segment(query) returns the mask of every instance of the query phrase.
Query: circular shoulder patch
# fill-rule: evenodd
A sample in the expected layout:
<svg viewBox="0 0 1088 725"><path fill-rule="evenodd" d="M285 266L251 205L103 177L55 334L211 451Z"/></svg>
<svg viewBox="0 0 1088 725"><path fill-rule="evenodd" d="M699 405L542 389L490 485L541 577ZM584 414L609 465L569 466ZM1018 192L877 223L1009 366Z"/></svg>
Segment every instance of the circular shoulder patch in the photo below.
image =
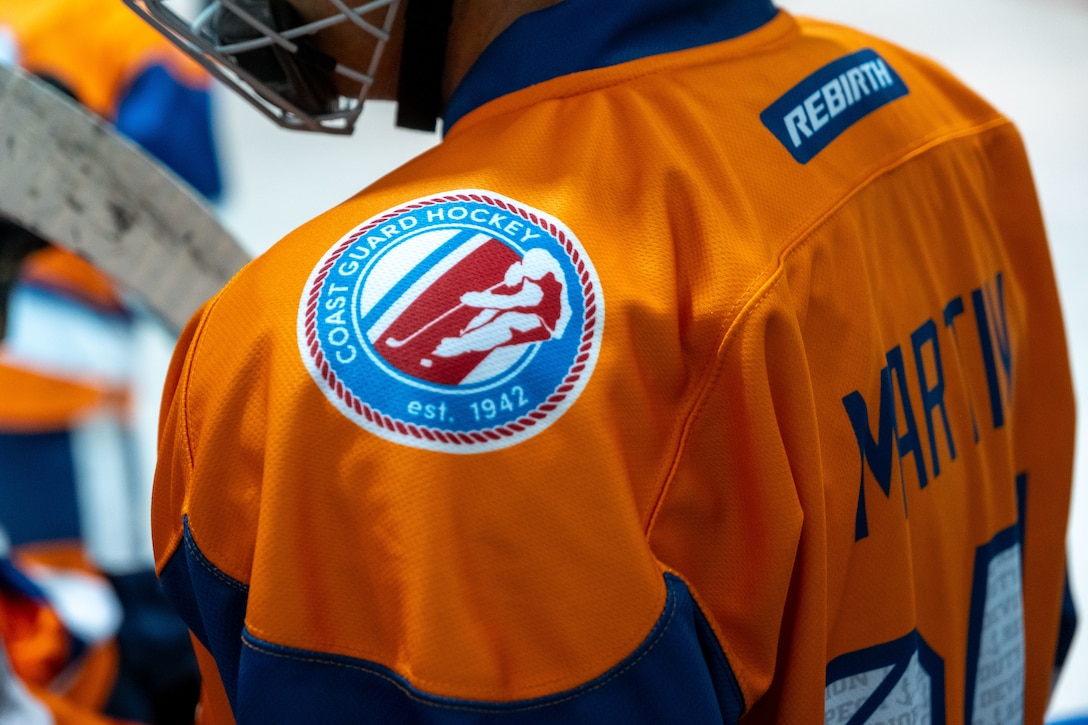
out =
<svg viewBox="0 0 1088 725"><path fill-rule="evenodd" d="M421 198L367 220L328 250L311 274L302 297L298 319L298 339L302 357L315 382L340 411L363 428L392 442L454 454L490 451L525 441L556 421L573 404L589 379L598 356L604 321L604 305L596 272L576 236L554 217L487 190L462 190Z"/></svg>

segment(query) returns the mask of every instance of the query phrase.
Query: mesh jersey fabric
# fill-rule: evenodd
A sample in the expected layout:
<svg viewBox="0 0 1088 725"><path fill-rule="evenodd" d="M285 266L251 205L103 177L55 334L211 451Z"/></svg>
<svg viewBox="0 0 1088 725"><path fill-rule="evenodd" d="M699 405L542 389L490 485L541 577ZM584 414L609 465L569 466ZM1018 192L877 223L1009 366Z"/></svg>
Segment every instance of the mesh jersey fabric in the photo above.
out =
<svg viewBox="0 0 1088 725"><path fill-rule="evenodd" d="M614 698L606 710L645 701L644 722L712 721L843 722L914 713L953 724L991 713L1038 722L1045 712L1061 607L1075 412L1062 321L1037 200L1021 141L1011 123L934 63L860 32L783 13L730 40L566 74L499 96L459 117L441 144L293 233L250 265L195 317L182 337L165 392L153 516L158 567L169 592L202 646L208 721L288 719L319 711L332 722L364 713L405 713L431 723L542 717L593 689ZM299 338L307 281L327 251L362 222L418 198L483 189L543 211L574 232L598 274L606 317L595 369L576 401L547 428L512 445L470 455L420 449L368 431L332 404L304 363ZM806 91L783 109L800 142L815 135L848 57L892 71L905 90L842 128L804 163L760 116L798 88ZM695 694L654 637L668 626L695 632L681 645L710 684Z"/></svg>

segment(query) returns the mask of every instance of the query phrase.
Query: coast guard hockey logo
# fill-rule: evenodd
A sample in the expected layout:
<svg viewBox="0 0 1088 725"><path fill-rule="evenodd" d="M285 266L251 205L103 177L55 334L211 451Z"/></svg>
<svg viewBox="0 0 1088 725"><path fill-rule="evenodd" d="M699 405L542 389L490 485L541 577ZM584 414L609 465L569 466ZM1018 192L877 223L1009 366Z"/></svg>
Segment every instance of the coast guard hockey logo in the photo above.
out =
<svg viewBox="0 0 1088 725"><path fill-rule="evenodd" d="M492 192L469 190L422 198L368 220L337 243L322 259L309 278L300 306L298 334L303 361L329 400L345 415L369 431L389 440L425 449L457 453L474 453L498 449L528 439L558 419L575 401L591 375L598 354L605 315L596 272L577 238L557 219Z"/></svg>

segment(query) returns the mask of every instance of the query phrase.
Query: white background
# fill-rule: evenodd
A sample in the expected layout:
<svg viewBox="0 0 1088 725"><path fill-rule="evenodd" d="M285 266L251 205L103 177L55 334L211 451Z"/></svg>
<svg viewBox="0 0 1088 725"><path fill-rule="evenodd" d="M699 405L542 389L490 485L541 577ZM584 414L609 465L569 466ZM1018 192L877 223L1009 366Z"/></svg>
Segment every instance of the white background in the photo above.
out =
<svg viewBox="0 0 1088 725"><path fill-rule="evenodd" d="M1064 303L1077 382L1088 381L1088 284L1083 278L1088 268L1088 116L1088 3L1083 0L783 0L780 4L792 12L838 20L875 33L940 60L1019 124L1033 162ZM369 103L354 137L334 138L281 131L224 90L215 99L228 193L219 207L224 221L250 251L258 252L307 219L360 190L366 184L438 141L435 136L394 129L390 104ZM1082 628L1052 703L1051 716L1088 712L1088 544L1088 488L1084 466L1079 465L1070 527L1071 577L1082 614ZM1079 431L1079 451L1088 447L1087 424Z"/></svg>

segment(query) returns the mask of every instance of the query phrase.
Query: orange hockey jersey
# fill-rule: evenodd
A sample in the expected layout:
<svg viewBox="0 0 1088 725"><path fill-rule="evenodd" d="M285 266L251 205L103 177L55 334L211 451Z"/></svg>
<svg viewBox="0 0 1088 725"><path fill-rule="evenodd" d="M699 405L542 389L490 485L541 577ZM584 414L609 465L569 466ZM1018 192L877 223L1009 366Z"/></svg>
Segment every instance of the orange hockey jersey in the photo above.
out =
<svg viewBox="0 0 1088 725"><path fill-rule="evenodd" d="M153 515L158 564L165 587L203 647L208 722L620 722L1041 722L1059 635L1075 412L1061 315L1036 197L1021 141L1011 123L932 62L853 30L790 16L761 1L722 3L651 0L597 3L569 0L518 20L486 50L449 105L445 142L290 235L245 270L189 324L167 384Z"/></svg>

